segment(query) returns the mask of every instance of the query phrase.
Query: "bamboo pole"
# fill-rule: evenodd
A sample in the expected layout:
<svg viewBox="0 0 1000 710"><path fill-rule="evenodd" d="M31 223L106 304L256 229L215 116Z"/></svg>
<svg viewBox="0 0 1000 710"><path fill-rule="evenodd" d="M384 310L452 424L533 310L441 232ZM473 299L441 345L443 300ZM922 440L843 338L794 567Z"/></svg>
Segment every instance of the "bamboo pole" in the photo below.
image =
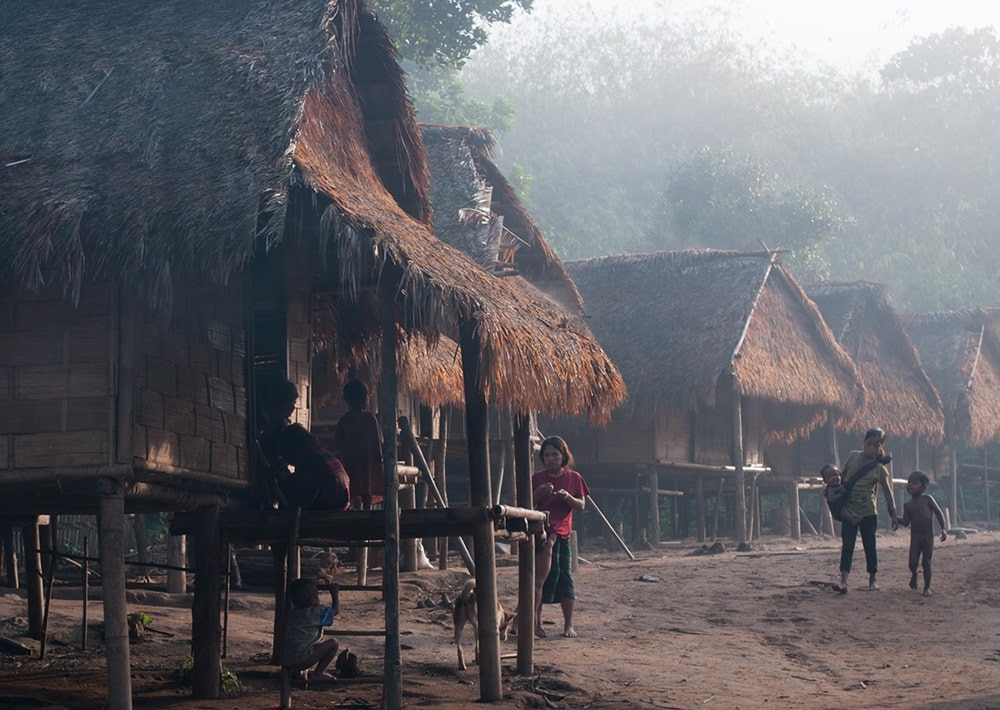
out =
<svg viewBox="0 0 1000 710"><path fill-rule="evenodd" d="M82 604L82 625L81 648L83 651L87 651L88 637L88 615L89 585L90 569L89 564L86 560L89 554L89 540L87 536L83 536L83 555L85 560L83 563L83 572L82 593L83 597Z"/></svg>
<svg viewBox="0 0 1000 710"><path fill-rule="evenodd" d="M530 416L522 413L515 418L513 434L514 452L513 450L516 503L522 508L530 509L533 505L533 493L531 485L531 463ZM535 540L533 536L518 543L518 609L535 610L534 589ZM534 671L533 657L534 635L534 613L518 613L517 658L517 673L523 676L532 675Z"/></svg>
<svg viewBox="0 0 1000 710"><path fill-rule="evenodd" d="M439 443L434 458L434 475L430 477L435 483L434 488L438 488L437 497L438 506L447 507L446 464L447 444L450 428L451 407L443 407L440 411ZM449 537L438 537L438 569L443 570L448 570Z"/></svg>
<svg viewBox="0 0 1000 710"><path fill-rule="evenodd" d="M107 662L109 706L112 710L131 710L132 706L129 644L125 590L124 554L125 550L125 522L123 489L120 483L111 479L103 479L101 487L99 525L100 531L99 542L102 576L102 594L104 611L105 645Z"/></svg>
<svg viewBox="0 0 1000 710"><path fill-rule="evenodd" d="M618 542L628 555L631 560L635 560L636 558L620 535L618 533L594 500L592 496L588 495L586 498L587 501L593 508Z"/></svg>

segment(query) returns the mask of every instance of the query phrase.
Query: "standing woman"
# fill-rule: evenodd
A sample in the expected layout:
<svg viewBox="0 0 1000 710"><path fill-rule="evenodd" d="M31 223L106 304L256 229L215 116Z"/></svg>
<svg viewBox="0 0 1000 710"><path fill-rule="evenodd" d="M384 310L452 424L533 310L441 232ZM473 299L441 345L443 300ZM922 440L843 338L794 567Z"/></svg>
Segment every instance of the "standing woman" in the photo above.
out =
<svg viewBox="0 0 1000 710"><path fill-rule="evenodd" d="M842 522L841 526L842 548L840 560L840 585L834 588L842 594L847 592L857 535L860 530L866 561L866 568L869 575L868 589L872 591L879 589L876 579L878 570L876 544L877 514L876 506L879 486L883 491L886 499L887 509L894 530L897 526L890 474L885 466L892 460L884 453L885 432L879 428L872 428L865 433L862 451L852 451L843 469L842 478L848 489L848 500L845 510L855 519L860 518L858 523Z"/></svg>
<svg viewBox="0 0 1000 710"><path fill-rule="evenodd" d="M564 618L564 637L576 637L573 621L575 594L571 572L571 556L569 538L572 528L573 510L584 510L589 490L581 474L571 469L574 460L567 444L561 437L553 436L543 440L539 456L544 469L533 474L532 485L536 509L550 512L545 537L536 550L535 589L535 635L540 638L547 636L542 626L541 615L543 603L560 603Z"/></svg>

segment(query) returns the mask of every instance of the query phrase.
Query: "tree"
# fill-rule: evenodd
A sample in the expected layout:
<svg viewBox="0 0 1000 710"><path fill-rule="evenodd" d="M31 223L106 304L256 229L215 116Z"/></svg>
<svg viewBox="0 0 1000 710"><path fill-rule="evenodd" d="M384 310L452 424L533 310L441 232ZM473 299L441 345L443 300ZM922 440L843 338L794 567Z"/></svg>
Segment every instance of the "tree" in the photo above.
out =
<svg viewBox="0 0 1000 710"><path fill-rule="evenodd" d="M845 221L834 198L825 190L787 184L764 164L729 147L718 150L704 146L685 162L679 163L669 171L662 205L647 237L650 248L671 249L695 246L710 246L743 250L759 249L763 246L791 250L790 264L797 267L800 277L816 280L828 276L828 269L821 249L842 230Z"/></svg>
<svg viewBox="0 0 1000 710"><path fill-rule="evenodd" d="M460 66L472 51L486 42L490 25L510 22L516 10L530 11L533 0L434 0L430 2L414 2L410 0L370 0L369 5L389 31L403 57L423 66Z"/></svg>

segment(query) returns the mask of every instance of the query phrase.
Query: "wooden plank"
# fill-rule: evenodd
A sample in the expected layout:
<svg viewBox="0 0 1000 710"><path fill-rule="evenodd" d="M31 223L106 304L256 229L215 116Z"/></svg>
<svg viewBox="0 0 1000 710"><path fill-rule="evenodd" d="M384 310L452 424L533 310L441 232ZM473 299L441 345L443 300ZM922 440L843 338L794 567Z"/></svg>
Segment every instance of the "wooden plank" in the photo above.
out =
<svg viewBox="0 0 1000 710"><path fill-rule="evenodd" d="M190 367L203 375L211 370L212 355L213 349L208 344L193 341L190 345Z"/></svg>
<svg viewBox="0 0 1000 710"><path fill-rule="evenodd" d="M194 368L177 366L177 375L178 389L177 394L178 398L191 402L195 402L208 405L208 392L205 372Z"/></svg>
<svg viewBox="0 0 1000 710"><path fill-rule="evenodd" d="M196 402L194 407L195 415L195 436L203 438L211 441L213 433L213 421L215 417L214 412L209 405Z"/></svg>
<svg viewBox="0 0 1000 710"><path fill-rule="evenodd" d="M72 432L26 434L14 435L14 462L17 468L38 468L59 466L100 465L106 464L109 451L108 431L81 431Z"/></svg>
<svg viewBox="0 0 1000 710"><path fill-rule="evenodd" d="M27 366L17 368L15 382L15 398L20 399L49 399L65 397L91 397L112 394L109 379L107 363L85 363L77 364L33 367Z"/></svg>

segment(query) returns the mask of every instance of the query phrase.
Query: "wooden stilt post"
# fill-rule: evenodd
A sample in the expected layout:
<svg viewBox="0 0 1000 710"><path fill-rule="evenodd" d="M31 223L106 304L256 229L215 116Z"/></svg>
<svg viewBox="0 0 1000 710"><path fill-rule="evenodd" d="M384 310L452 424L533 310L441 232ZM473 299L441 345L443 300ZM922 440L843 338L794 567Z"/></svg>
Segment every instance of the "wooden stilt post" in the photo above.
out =
<svg viewBox="0 0 1000 710"><path fill-rule="evenodd" d="M439 430L439 437L440 445L434 460L434 471L433 480L440 496L438 503L441 507L447 507L446 463L448 439L450 429L451 407L441 409L441 418ZM448 570L449 537L438 538L438 569L443 570Z"/></svg>
<svg viewBox="0 0 1000 710"><path fill-rule="evenodd" d="M732 458L735 469L736 487L736 526L735 535L737 543L743 543L747 541L747 519L744 462L742 407L742 399L738 381L734 373L732 373L732 396L733 400L732 423Z"/></svg>
<svg viewBox="0 0 1000 710"><path fill-rule="evenodd" d="M110 479L102 479L100 483L99 547L104 615L105 643L108 678L109 706L112 710L128 710L132 708L129 641L125 592L125 535L124 492L120 482Z"/></svg>
<svg viewBox="0 0 1000 710"><path fill-rule="evenodd" d="M37 522L22 527L22 537L24 556L25 580L28 611L28 636L37 640L41 638L44 597L42 572L40 556L40 537L39 526Z"/></svg>
<svg viewBox="0 0 1000 710"><path fill-rule="evenodd" d="M657 470L654 468L648 472L648 477L647 484L651 490L648 498L650 523L648 540L654 546L659 545L661 536L660 529L659 494L659 475Z"/></svg>
<svg viewBox="0 0 1000 710"><path fill-rule="evenodd" d="M800 506L800 501L798 485L797 481L792 481L788 488L789 498L789 511L790 533L793 540L800 540L802 535L802 529L800 516L798 513Z"/></svg>
<svg viewBox="0 0 1000 710"><path fill-rule="evenodd" d="M7 587L14 589L19 588L18 567L17 554L14 542L13 528L9 526L5 526L0 529L0 535L2 535L4 552L5 582Z"/></svg>
<svg viewBox="0 0 1000 710"><path fill-rule="evenodd" d="M90 575L89 560L89 539L84 535L82 547L84 560L83 561L82 600L81 649L86 651L88 643L88 613L89 591L89 579Z"/></svg>
<svg viewBox="0 0 1000 710"><path fill-rule="evenodd" d="M528 540L518 542L518 609L527 611L518 615L517 644L517 674L522 675L532 675L534 671L533 656L534 634L534 616L533 611L535 607L534 590L535 539L532 535ZM530 434L531 416L525 413L520 413L515 417L513 434L514 444L514 469L516 502L519 507L530 509L534 507L531 483L532 471L531 461L532 457Z"/></svg>
<svg viewBox="0 0 1000 710"><path fill-rule="evenodd" d="M215 506L198 510L194 544L195 574L192 613L192 650L193 654L192 691L194 697L204 699L219 698L221 669L221 631L220 622L221 600L221 564L222 548L219 535L219 509Z"/></svg>
<svg viewBox="0 0 1000 710"><path fill-rule="evenodd" d="M186 554L186 536L180 536L169 536L167 552L168 561L167 580L167 592L171 594L184 594L187 590L187 573L182 570L187 567Z"/></svg>
<svg viewBox="0 0 1000 710"><path fill-rule="evenodd" d="M696 476L695 482L696 504L696 513L697 541L701 543L705 542L707 538L706 523L706 501L704 487L704 476L699 473Z"/></svg>
<svg viewBox="0 0 1000 710"><path fill-rule="evenodd" d="M477 332L479 325L477 321L465 317L459 325L465 398L470 482L470 502L472 506L491 506L491 487L489 478L488 421L487 401L480 384L479 370L482 356ZM493 702L502 699L502 684L496 609L497 599L494 538L491 525L487 524L479 527L474 534L475 573L478 617L480 697L481 702Z"/></svg>
<svg viewBox="0 0 1000 710"><path fill-rule="evenodd" d="M398 710L402 705L402 673L399 619L399 566L400 548L397 462L398 456L397 424L398 408L397 333L395 297L395 288L384 273L380 285L380 301L382 332L381 353L382 373L379 385L379 417L384 436L383 447L385 529L384 538L383 591L385 606L385 636L383 706L386 710Z"/></svg>

